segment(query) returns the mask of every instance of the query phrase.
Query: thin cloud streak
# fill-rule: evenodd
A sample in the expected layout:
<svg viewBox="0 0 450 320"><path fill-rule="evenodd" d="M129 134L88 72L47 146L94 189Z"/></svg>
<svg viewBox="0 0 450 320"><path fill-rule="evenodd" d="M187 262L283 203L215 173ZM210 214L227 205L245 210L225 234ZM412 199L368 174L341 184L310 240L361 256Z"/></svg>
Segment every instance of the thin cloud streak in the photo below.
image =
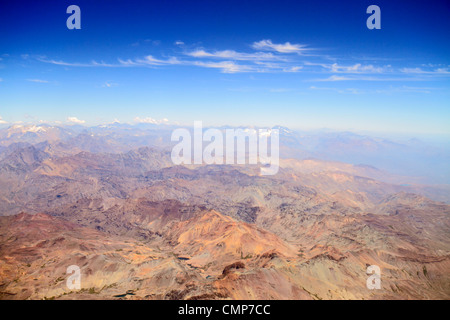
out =
<svg viewBox="0 0 450 320"><path fill-rule="evenodd" d="M263 50L268 50L275 51L281 53L295 53L300 54L311 49L304 48L306 47L306 45L296 44L292 44L289 42L287 42L283 44L277 44L273 43L270 39L268 40L262 40L258 42L254 42L252 46L254 49Z"/></svg>
<svg viewBox="0 0 450 320"><path fill-rule="evenodd" d="M395 81L422 81L427 80L423 78L411 77L407 78L403 77L396 78L394 77L390 77L388 78L380 76L381 77L371 76L346 76L332 75L331 77L325 78L319 79L321 78L308 80L306 81L319 82L325 82L346 81L388 81L386 82Z"/></svg>
<svg viewBox="0 0 450 320"><path fill-rule="evenodd" d="M47 83L50 81L39 79L25 79L30 82L41 83Z"/></svg>
<svg viewBox="0 0 450 320"><path fill-rule="evenodd" d="M285 58L276 56L271 53L260 52L250 53L237 52L233 50L227 50L211 52L208 52L202 49L198 49L191 52L187 52L186 55L197 58L216 58L237 60L248 61L277 61L275 60L283 61L287 61Z"/></svg>
<svg viewBox="0 0 450 320"><path fill-rule="evenodd" d="M88 63L76 63L39 57L38 61L51 64L70 67L139 67L160 68L168 66L185 66L218 69L223 73L293 73L300 72L304 74L311 74L316 73L331 74L326 78L305 80L311 81L407 81L428 80L435 76L446 76L450 74L450 69L444 66L432 69L414 68L393 68L390 64L378 66L373 64L365 64L357 62L351 64L329 63L330 59L318 55L313 63L310 55L304 53L317 49L308 48L307 45L288 42L282 43L276 43L269 39L253 42L250 46L255 52L242 52L229 49L225 50L210 50L203 48L198 48L188 51L178 47L182 45L185 49L185 42L177 41L173 44L180 52L167 58L159 58L149 54L140 58L126 59L118 58L116 63L98 62L94 60ZM403 78L396 78L402 74ZM424 76L419 78L416 76Z"/></svg>
<svg viewBox="0 0 450 320"><path fill-rule="evenodd" d="M399 70L401 71L400 72L408 74L421 74L444 75L450 75L450 70L447 68L439 68L432 70L424 70L421 68L403 68Z"/></svg>
<svg viewBox="0 0 450 320"><path fill-rule="evenodd" d="M438 88L424 87L411 87L407 86L395 87L390 86L386 89L368 90L363 90L355 88L346 88L342 89L340 88L326 87L322 87L310 86L309 88L310 90L325 91L330 91L342 94L382 94L405 93L421 93L428 94L437 89Z"/></svg>

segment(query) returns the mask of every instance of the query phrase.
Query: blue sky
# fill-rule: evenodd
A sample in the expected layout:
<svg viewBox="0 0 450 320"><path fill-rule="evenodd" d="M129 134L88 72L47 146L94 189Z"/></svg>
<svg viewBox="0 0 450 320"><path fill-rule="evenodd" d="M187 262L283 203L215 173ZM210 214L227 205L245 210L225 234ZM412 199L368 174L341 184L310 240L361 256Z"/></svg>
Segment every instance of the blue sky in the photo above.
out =
<svg viewBox="0 0 450 320"><path fill-rule="evenodd" d="M265 126L282 125L297 129L328 128L342 130L432 134L450 134L450 5L448 1L205 1L139 1L89 0L30 2L6 0L0 3L0 126L23 122L78 123L89 125L109 123L117 120L131 123L146 122L192 124L194 120L202 120L205 125L248 125ZM370 30L366 28L367 6L375 4L381 8L381 30ZM81 10L81 30L67 30L67 6L77 4Z"/></svg>

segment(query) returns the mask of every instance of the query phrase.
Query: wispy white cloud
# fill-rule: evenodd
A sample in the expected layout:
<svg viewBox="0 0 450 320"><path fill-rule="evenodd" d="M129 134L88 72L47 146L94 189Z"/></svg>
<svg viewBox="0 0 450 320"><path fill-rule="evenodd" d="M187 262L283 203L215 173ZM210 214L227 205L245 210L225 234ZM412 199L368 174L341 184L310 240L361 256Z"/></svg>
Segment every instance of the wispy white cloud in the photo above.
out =
<svg viewBox="0 0 450 320"><path fill-rule="evenodd" d="M281 57L278 57L271 53L263 52L248 53L233 51L235 50L227 50L211 52L208 52L202 49L198 49L191 52L186 53L186 55L197 58L216 58L221 59L240 60L244 61L275 60L286 60Z"/></svg>
<svg viewBox="0 0 450 320"><path fill-rule="evenodd" d="M298 72L303 69L303 66L291 66L293 67L284 68L283 71L286 72Z"/></svg>
<svg viewBox="0 0 450 320"><path fill-rule="evenodd" d="M25 79L30 82L41 83L47 83L50 81L39 79Z"/></svg>
<svg viewBox="0 0 450 320"><path fill-rule="evenodd" d="M372 65L363 65L359 63L352 65L347 66L339 65L337 63L333 63L330 67L331 72L338 73L383 73L387 71L391 67L390 65L381 67L375 67Z"/></svg>
<svg viewBox="0 0 450 320"><path fill-rule="evenodd" d="M213 68L223 73L240 73L244 72L259 73L289 73L302 72L302 74L324 74L328 76L321 79L308 79L307 81L397 81L430 80L433 76L440 77L450 74L450 66L439 64L422 64L420 68L406 68L394 67L389 64L378 65L373 58L370 63L364 62L360 63L357 59L351 59L356 62L348 64L343 64L336 59L331 59L321 55L311 55L307 51L316 50L308 47L308 45L288 42L282 43L275 43L268 38L251 44L249 50L239 51L230 49L222 50L214 50L201 47L188 50L189 46L182 41L176 41L173 45L178 47L171 56L162 56L147 55L142 57L128 58L118 58L114 63L100 62L93 60L89 62L70 62L39 57L39 61L56 65L71 67L137 67L160 68L173 65L191 67Z"/></svg>
<svg viewBox="0 0 450 320"><path fill-rule="evenodd" d="M349 77L345 76L341 76L333 75L329 77L324 79L317 79L312 81L345 81L354 80L354 78Z"/></svg>
<svg viewBox="0 0 450 320"><path fill-rule="evenodd" d="M0 118L0 124L7 124L8 122L4 120L3 119L1 115Z"/></svg>
<svg viewBox="0 0 450 320"><path fill-rule="evenodd" d="M210 62L206 62L196 61L195 60L194 65L207 68L213 68L220 69L224 73L233 73L244 72L248 72L253 70L251 66L245 65L238 65L232 61Z"/></svg>
<svg viewBox="0 0 450 320"><path fill-rule="evenodd" d="M328 72L335 73L376 73L380 74L383 73L392 72L392 68L391 65L380 66L366 65L362 65L361 63L357 63L352 65L340 65L337 63L330 64L322 63L314 63L307 61L303 63L307 66L317 66L323 69Z"/></svg>
<svg viewBox="0 0 450 320"><path fill-rule="evenodd" d="M342 88L326 87L322 87L310 86L309 89L312 90L331 91L342 94L383 94L406 93L423 93L427 94L431 92L437 88L425 87L420 87L400 86L396 87L392 86L382 89L370 90L363 90L355 88Z"/></svg>
<svg viewBox="0 0 450 320"><path fill-rule="evenodd" d="M139 40L131 44L131 46L136 47L138 47L142 45L147 45L158 46L162 43L161 42L160 40L145 39L143 40Z"/></svg>
<svg viewBox="0 0 450 320"><path fill-rule="evenodd" d="M197 59L197 60L185 63L187 64L191 63L196 66L221 69L222 72L227 73L250 72L266 73L267 72L297 72L301 70L302 66L297 65L289 58L283 55L276 54L271 52L263 52L259 51L255 52L240 52L233 50L209 51L202 48L187 52L185 52L185 55ZM217 60L224 60L219 62L211 61L212 59ZM237 61L241 61L238 65Z"/></svg>
<svg viewBox="0 0 450 320"><path fill-rule="evenodd" d="M63 66L74 67L119 67L123 65L119 64L109 64L102 61L103 62L98 62L94 60L93 60L89 63L73 63L60 60L56 60L43 58L37 58L37 60L46 63Z"/></svg>
<svg viewBox="0 0 450 320"><path fill-rule="evenodd" d="M101 86L104 87L109 88L118 86L118 84L116 83L110 82L106 82Z"/></svg>
<svg viewBox="0 0 450 320"><path fill-rule="evenodd" d="M342 94L359 94L366 93L366 92L356 88L345 88L343 89L339 88L321 87L312 86L308 89L312 90L329 91L331 91L336 92Z"/></svg>
<svg viewBox="0 0 450 320"><path fill-rule="evenodd" d="M144 58L145 59L139 59L135 61L143 65L162 65L169 64L167 65L181 64L181 62L175 57L170 57L169 59L165 60L154 58L153 56L149 55Z"/></svg>
<svg viewBox="0 0 450 320"><path fill-rule="evenodd" d="M77 124L83 124L87 121L84 120L81 120L76 117L68 117L67 120L67 122Z"/></svg>
<svg viewBox="0 0 450 320"><path fill-rule="evenodd" d="M438 88L428 87L416 87L406 86L394 87L390 86L389 88L385 89L380 89L376 90L376 93L383 93L387 94L398 93L423 93L428 94L435 90L439 89Z"/></svg>
<svg viewBox="0 0 450 320"><path fill-rule="evenodd" d="M118 61L121 66L130 67L136 66L140 66L142 64L135 62L137 61L130 60L132 59L123 60L119 58Z"/></svg>
<svg viewBox="0 0 450 320"><path fill-rule="evenodd" d="M450 74L450 69L448 68L439 68L431 70L426 70L416 67L418 68L403 68L399 70L403 73L410 74L432 74L437 75L441 74L446 75Z"/></svg>
<svg viewBox="0 0 450 320"><path fill-rule="evenodd" d="M422 67L437 68L442 68L442 67L446 68L450 68L450 65L442 64L426 63L428 64L421 64Z"/></svg>
<svg viewBox="0 0 450 320"><path fill-rule="evenodd" d="M298 44L292 44L289 42L287 42L283 44L277 44L273 43L270 39L268 40L262 40L258 42L254 42L252 46L254 49L261 50L268 50L275 51L281 53L296 53L300 54L308 50L311 50L306 48L306 45Z"/></svg>
<svg viewBox="0 0 450 320"><path fill-rule="evenodd" d="M403 81L419 81L425 79L414 77L399 77L395 75L388 77L383 76L385 75L373 75L369 76L365 75L343 75L345 76L337 75L332 75L327 78L321 78L308 80L308 81L319 82L323 82L346 81L387 81L392 82Z"/></svg>
<svg viewBox="0 0 450 320"><path fill-rule="evenodd" d="M172 65L181 64L183 63L177 59L179 58L173 57L168 58L170 59L165 60L156 58L151 55L149 55L143 58L131 60L131 59L124 60L120 59L118 59L120 65L126 67L147 66L153 66Z"/></svg>
<svg viewBox="0 0 450 320"><path fill-rule="evenodd" d="M156 66L165 65L178 64L182 63L175 57L172 57L166 60L154 58L153 56L149 55L145 57L140 59L126 59L128 60L117 59L118 63L112 63L98 62L94 60L88 63L66 62L66 61L41 58L37 58L37 60L46 63L63 66L74 67L110 67L114 68L119 67L125 67L148 66Z"/></svg>

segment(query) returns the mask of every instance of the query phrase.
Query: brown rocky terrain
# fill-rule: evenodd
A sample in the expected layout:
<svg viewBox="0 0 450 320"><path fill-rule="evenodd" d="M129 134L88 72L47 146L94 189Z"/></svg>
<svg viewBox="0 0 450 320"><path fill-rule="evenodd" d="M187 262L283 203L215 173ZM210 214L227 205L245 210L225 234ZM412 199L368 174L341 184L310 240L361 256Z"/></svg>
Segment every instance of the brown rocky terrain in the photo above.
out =
<svg viewBox="0 0 450 320"><path fill-rule="evenodd" d="M282 159L280 171L276 176L261 176L257 166L172 166L170 152L163 148L143 147L128 150L113 137L92 140L90 135L80 136L49 129L56 141L45 141L41 131L32 136L34 144L20 141L20 132L13 132L14 143L4 143L0 155L0 299L450 299L450 205L431 200L426 195L434 193L435 198L446 198L443 189L418 185L399 185L404 177L392 176L375 168L327 161ZM382 290L366 289L366 267L377 264L381 269ZM79 265L82 275L82 290L68 290L66 268L71 265ZM63 134L68 135L64 141L56 140Z"/></svg>

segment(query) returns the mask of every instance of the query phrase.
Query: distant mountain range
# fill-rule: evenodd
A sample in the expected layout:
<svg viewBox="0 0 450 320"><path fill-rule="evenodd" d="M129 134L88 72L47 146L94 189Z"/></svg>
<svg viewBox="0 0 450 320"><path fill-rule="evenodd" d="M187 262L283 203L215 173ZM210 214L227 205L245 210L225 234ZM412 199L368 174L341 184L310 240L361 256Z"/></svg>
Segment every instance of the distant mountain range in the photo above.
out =
<svg viewBox="0 0 450 320"><path fill-rule="evenodd" d="M291 130L285 127L277 126L280 131L280 157L285 158L291 158L300 160L311 159L343 162L358 165L371 166L398 176L403 176L403 184L419 183L424 184L450 184L450 144L445 145L439 142L433 143L427 143L415 138L398 141L347 132L303 132ZM146 146L170 149L174 144L170 139L172 131L178 126L150 124L138 124L134 125L115 123L114 124L89 127L77 125L71 126L29 125L14 125L8 128L0 129L0 151L13 144L17 143L21 144L26 143L35 144L43 142L51 144L52 148L73 149L73 152L82 151L97 153L119 153ZM225 126L218 129L223 130L234 127Z"/></svg>

